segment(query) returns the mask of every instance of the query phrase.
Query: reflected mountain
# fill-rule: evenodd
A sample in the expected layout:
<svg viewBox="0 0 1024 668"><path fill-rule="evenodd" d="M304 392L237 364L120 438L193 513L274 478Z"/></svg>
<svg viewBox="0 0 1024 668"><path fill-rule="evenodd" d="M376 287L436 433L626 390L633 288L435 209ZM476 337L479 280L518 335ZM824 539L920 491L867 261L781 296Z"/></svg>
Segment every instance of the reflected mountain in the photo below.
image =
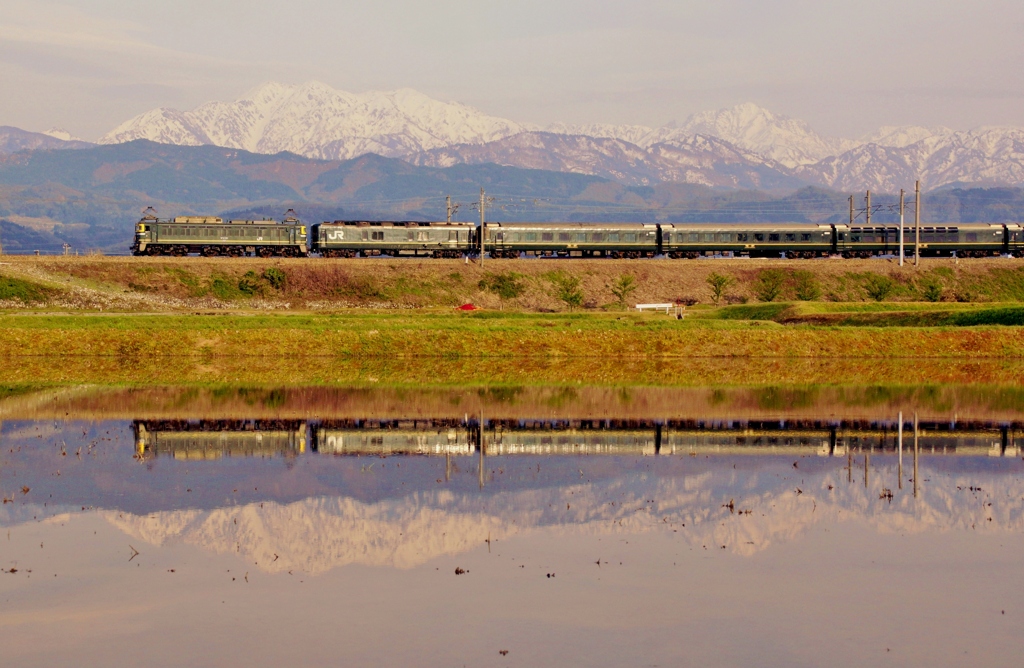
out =
<svg viewBox="0 0 1024 668"><path fill-rule="evenodd" d="M646 475L598 483L568 483L554 488L505 492L489 496L441 489L368 504L345 497L318 497L287 504L268 502L203 511L189 510L136 515L104 511L103 517L132 537L154 545L184 543L222 554L236 553L268 572L299 570L314 574L350 564L411 568L435 558L480 548L487 538L498 541L538 531L606 535L664 532L696 548L723 548L737 555L750 556L781 543L797 540L814 526L852 521L882 532L916 533L942 531L1019 532L1024 530L1024 483L1016 474L959 474L923 468L919 474L928 479L916 499L908 488L899 491L894 466L870 470L867 485L840 469L807 476L781 476L774 472L744 471L722 467L697 475L669 480Z"/></svg>

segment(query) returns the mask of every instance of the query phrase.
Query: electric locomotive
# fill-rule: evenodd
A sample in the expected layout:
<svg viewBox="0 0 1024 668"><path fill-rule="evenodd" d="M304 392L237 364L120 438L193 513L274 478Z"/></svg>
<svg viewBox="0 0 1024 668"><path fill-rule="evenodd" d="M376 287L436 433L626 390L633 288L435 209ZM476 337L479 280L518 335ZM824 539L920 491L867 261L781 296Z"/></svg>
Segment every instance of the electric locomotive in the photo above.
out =
<svg viewBox="0 0 1024 668"><path fill-rule="evenodd" d="M309 256L306 226L299 221L291 209L287 212L283 221L269 220L224 220L219 217L191 216L178 216L171 219L160 219L154 209L150 206L137 224L131 250L133 255L186 256L190 254L209 256L241 257L248 256L270 257L274 256L293 257Z"/></svg>

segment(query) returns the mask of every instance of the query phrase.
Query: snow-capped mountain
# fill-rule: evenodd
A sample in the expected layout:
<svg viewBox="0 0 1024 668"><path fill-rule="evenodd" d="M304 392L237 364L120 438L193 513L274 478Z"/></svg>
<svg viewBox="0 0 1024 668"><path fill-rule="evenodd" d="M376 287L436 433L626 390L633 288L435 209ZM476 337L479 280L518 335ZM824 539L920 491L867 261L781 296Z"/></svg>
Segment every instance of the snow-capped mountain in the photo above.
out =
<svg viewBox="0 0 1024 668"><path fill-rule="evenodd" d="M937 127L929 128L921 126L883 126L875 132L860 139L856 144L876 144L881 146L902 148L921 141L937 137L942 138L947 138L954 134L954 130L944 127Z"/></svg>
<svg viewBox="0 0 1024 668"><path fill-rule="evenodd" d="M700 134L717 137L749 151L769 158L788 167L810 164L854 147L857 143L849 140L821 137L806 122L775 114L752 103L744 103L731 108L699 113L691 116L676 129L665 128L660 131L657 141L667 142L679 137Z"/></svg>
<svg viewBox="0 0 1024 668"><path fill-rule="evenodd" d="M827 137L817 133L804 121L777 114L751 103L692 115L682 123L653 128L637 125L589 124L578 125L556 124L544 128L495 117L461 104L441 102L410 89L352 94L314 81L297 86L271 82L263 84L233 102L210 102L190 111L158 108L133 118L102 137L100 143L109 144L141 139L176 145L215 145L267 154L288 151L310 158L340 160L368 153L401 158L415 164L439 166L481 162L597 175L635 186L667 181L737 188L786 188L814 184L849 190L899 190L920 179L930 189L953 183L1024 184L1020 128L983 128L962 133L943 127L887 126L858 140ZM48 134L64 140L66 133L55 129Z"/></svg>
<svg viewBox="0 0 1024 668"><path fill-rule="evenodd" d="M140 139L179 145L211 144L261 153L291 152L317 159L346 159L370 152L388 156L398 156L460 143L480 143L503 138L533 128L485 114L462 104L440 102L410 89L356 94L336 90L317 81L295 86L269 82L256 88L234 102L212 102L186 112L169 109L156 109L131 119L99 139L100 144L111 144Z"/></svg>
<svg viewBox="0 0 1024 668"><path fill-rule="evenodd" d="M465 144L436 149L408 157L413 164L440 167L462 164L494 163L507 166L595 175L631 185L651 185L661 182L673 182L732 188L787 188L801 186L801 181L783 173L778 166L716 138L698 135L678 139L672 143L659 143L643 146L618 138L548 132L525 132L504 139L484 144Z"/></svg>
<svg viewBox="0 0 1024 668"><path fill-rule="evenodd" d="M972 183L984 185L1024 184L1024 128L981 128L973 131L931 135L915 142L903 145L898 140L889 146L876 143L862 145L844 153L795 170L796 175L843 190L860 190L866 187L891 193L902 188L912 188L915 181L919 179L930 188L959 183Z"/></svg>

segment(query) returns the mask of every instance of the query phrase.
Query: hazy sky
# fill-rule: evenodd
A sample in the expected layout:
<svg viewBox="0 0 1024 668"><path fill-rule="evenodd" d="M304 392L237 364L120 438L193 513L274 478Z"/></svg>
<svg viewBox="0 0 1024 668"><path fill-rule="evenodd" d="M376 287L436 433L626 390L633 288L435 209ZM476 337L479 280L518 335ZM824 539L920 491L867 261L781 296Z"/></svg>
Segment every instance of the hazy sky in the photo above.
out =
<svg viewBox="0 0 1024 668"><path fill-rule="evenodd" d="M56 124L90 140L136 114L159 105L187 109L212 99L231 100L264 80L294 83L316 80L353 92L411 87L439 99L461 101L494 115L541 124L560 121L631 123L657 126L699 111L752 101L780 113L808 120L820 133L856 137L885 124L946 125L960 130L982 125L1024 125L1024 3L1020 0L771 0L647 1L519 0L512 2L469 0L290 0L282 3L269 0L3 0L0 15L0 123L40 131Z"/></svg>

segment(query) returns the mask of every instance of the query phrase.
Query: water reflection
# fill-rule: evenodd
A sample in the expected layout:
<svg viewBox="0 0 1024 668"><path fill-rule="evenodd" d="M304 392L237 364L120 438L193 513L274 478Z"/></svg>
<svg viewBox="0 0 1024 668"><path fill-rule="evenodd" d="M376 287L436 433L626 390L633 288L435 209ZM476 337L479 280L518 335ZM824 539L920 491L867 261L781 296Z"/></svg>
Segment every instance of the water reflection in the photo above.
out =
<svg viewBox="0 0 1024 668"><path fill-rule="evenodd" d="M0 593L10 605L0 616L0 638L18 663L118 664L123 650L150 658L156 645L165 664L197 663L226 637L246 638L219 662L298 663L498 664L505 648L529 665L621 665L625 663L759 665L874 664L892 648L905 664L954 665L966 650L978 665L1013 665L1024 648L1015 630L1024 619L1024 581L1018 556L1024 547L1024 460L1020 449L1024 412L1003 394L960 389L773 391L769 399L749 390L643 390L398 391L180 391L52 390L0 400L0 569ZM67 620L85 620L88 636L66 634ZM468 642L452 643L450 629L473 629ZM268 626L265 611L286 611ZM787 408L785 396L803 397Z"/></svg>

